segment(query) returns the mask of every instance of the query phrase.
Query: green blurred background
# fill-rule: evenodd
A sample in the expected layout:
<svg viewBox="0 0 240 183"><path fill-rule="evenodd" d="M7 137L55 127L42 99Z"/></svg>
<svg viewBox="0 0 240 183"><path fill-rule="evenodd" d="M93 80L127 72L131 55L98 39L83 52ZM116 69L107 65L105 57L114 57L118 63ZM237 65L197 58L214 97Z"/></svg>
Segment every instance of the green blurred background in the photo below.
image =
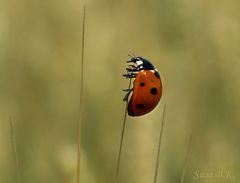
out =
<svg viewBox="0 0 240 183"><path fill-rule="evenodd" d="M240 15L239 10L240 4L239 0L211 0L207 1L197 0L136 0L128 1L98 0L78 1L74 0L64 1L0 0L0 183L16 183L17 179L11 144L9 117L13 117L18 154L24 183L57 183L64 182L73 183L76 179L76 156L77 124L79 113L79 99L81 68L81 39L83 4L87 6L85 41L84 96L84 112L82 128L82 148L81 183L112 183L114 179L122 122L124 114L123 90L128 86L128 81L121 76L125 71L128 52L145 57L151 61L161 73L164 89L162 100L156 109L149 114L138 118L128 117L120 173L120 182L128 183L146 183L153 182L159 132L164 104L167 104L163 141L160 158L159 177L158 182L165 183L179 182L186 154L189 136L193 129L193 138L185 182L217 183L240 182L240 160L239 132L240 124L240 71ZM217 178L196 178L196 171L208 173L228 170L235 179L227 177Z"/></svg>

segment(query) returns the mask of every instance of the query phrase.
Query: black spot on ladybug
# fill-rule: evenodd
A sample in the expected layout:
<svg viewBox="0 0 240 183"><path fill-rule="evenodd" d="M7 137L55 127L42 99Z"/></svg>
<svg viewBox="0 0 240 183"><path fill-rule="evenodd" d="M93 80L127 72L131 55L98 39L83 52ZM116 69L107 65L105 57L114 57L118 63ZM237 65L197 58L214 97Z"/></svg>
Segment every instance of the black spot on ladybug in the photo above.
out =
<svg viewBox="0 0 240 183"><path fill-rule="evenodd" d="M152 87L150 91L152 95L156 95L157 93L157 88L154 87L153 89Z"/></svg>
<svg viewBox="0 0 240 183"><path fill-rule="evenodd" d="M145 84L146 83L142 82L141 81L140 86L144 87L142 86L145 86Z"/></svg>
<svg viewBox="0 0 240 183"><path fill-rule="evenodd" d="M145 108L145 105L144 104L138 104L135 106L139 109L141 109Z"/></svg>

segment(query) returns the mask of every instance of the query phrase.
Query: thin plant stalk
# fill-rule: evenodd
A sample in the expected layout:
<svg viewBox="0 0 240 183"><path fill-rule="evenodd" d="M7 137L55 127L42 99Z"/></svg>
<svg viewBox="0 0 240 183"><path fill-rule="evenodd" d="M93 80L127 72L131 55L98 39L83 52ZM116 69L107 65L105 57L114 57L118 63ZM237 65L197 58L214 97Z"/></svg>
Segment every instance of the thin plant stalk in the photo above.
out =
<svg viewBox="0 0 240 183"><path fill-rule="evenodd" d="M11 137L11 141L13 152L14 159L16 167L16 169L18 180L19 183L23 183L23 177L22 175L19 161L18 156L16 145L15 135L14 131L14 128L13 123L11 118L10 121L10 127Z"/></svg>
<svg viewBox="0 0 240 183"><path fill-rule="evenodd" d="M81 129L83 118L83 90L84 72L84 59L85 41L85 26L86 10L86 6L84 5L83 11L82 36L82 40L81 57L81 77L80 94L80 107L79 118L77 126L77 161L77 183L80 183L80 173L81 155Z"/></svg>
<svg viewBox="0 0 240 183"><path fill-rule="evenodd" d="M186 157L184 163L184 165L181 177L180 183L184 183L184 180L186 172L188 160L190 155L190 151L192 142L192 135L191 133L189 140L189 144L188 144Z"/></svg>
<svg viewBox="0 0 240 183"><path fill-rule="evenodd" d="M164 121L165 117L166 105L165 103L164 107L162 120L160 132L159 139L158 147L157 156L156 165L154 179L154 183L158 182L157 181L157 177L158 173L159 165L160 152L162 139L163 133L164 123L165 119Z"/></svg>
<svg viewBox="0 0 240 183"><path fill-rule="evenodd" d="M117 165L115 179L115 183L119 182L118 181L120 166L122 151L124 137L126 125L127 110L128 108L128 100L126 100L125 110L123 122L122 130L121 134L120 143L118 154ZM129 86L128 89L130 89L132 80L132 78L130 78Z"/></svg>

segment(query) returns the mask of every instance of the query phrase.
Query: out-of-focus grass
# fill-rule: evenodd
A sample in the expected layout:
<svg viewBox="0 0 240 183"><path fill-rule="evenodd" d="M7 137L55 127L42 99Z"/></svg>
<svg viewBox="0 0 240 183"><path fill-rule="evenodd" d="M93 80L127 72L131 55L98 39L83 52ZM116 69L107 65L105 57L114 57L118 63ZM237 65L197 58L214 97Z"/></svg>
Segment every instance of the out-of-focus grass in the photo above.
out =
<svg viewBox="0 0 240 183"><path fill-rule="evenodd" d="M163 97L158 108L151 113L140 118L128 118L121 168L121 182L144 183L153 181L155 160L161 113L165 102L168 106L162 147L161 162L159 169L159 182L176 182L180 180L190 132L194 128L191 154L185 182L210 182L210 179L198 180L193 179L195 171L202 170L209 172L218 170L229 171L236 176L238 182L239 162L239 107L240 89L239 85L240 25L239 2L235 0L229 1L192 1L188 0L160 1L98 1L86 1L87 7L86 34L85 91L84 122L82 128L82 155L81 180L85 183L104 183L113 181L116 165L116 159L124 109L122 89L127 88L127 81L121 77L124 70L127 54L133 52L149 59L159 70L163 79L164 89ZM78 1L60 1L0 0L0 6L0 150L0 182L16 182L15 167L11 151L10 133L8 123L9 115L15 118L15 137L25 183L32 182L74 182L76 177L76 124L78 115L80 83L81 17L83 4ZM225 183L231 180L220 178L212 181Z"/></svg>

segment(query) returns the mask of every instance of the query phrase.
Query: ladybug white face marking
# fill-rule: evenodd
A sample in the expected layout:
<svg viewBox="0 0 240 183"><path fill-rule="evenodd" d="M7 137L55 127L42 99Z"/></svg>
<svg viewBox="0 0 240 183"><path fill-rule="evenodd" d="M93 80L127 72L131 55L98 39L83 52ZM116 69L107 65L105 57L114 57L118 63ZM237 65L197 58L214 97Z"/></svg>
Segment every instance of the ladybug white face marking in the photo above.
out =
<svg viewBox="0 0 240 183"><path fill-rule="evenodd" d="M143 61L139 60L137 60L136 63L139 67L140 66L143 64Z"/></svg>

